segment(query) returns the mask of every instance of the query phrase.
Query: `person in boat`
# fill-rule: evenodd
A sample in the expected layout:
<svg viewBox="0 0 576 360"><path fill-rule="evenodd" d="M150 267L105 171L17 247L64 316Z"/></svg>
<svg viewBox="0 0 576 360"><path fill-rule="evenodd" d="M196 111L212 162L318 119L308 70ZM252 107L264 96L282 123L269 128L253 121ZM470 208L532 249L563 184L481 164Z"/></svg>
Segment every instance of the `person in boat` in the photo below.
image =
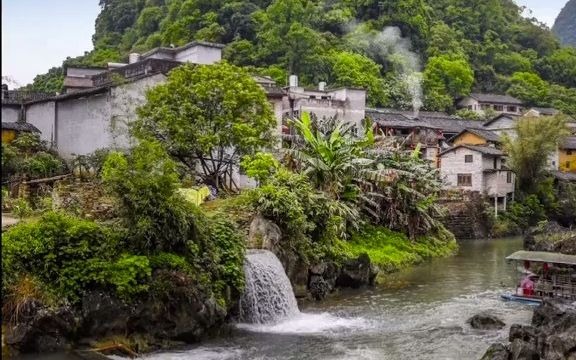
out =
<svg viewBox="0 0 576 360"><path fill-rule="evenodd" d="M522 290L523 295L526 296L533 296L534 294L534 287L536 276L535 274L530 273L525 276L521 282L520 286Z"/></svg>

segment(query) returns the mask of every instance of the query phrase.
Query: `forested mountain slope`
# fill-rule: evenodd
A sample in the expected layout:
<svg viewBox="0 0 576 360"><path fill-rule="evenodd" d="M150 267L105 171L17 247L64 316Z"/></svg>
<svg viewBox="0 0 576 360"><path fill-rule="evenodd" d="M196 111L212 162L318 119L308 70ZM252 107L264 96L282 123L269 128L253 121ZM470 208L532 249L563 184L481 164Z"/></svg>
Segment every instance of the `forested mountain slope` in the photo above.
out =
<svg viewBox="0 0 576 360"><path fill-rule="evenodd" d="M569 0L561 11L557 18L553 27L553 31L564 45L570 45L576 47L576 0Z"/></svg>
<svg viewBox="0 0 576 360"><path fill-rule="evenodd" d="M130 52L141 52L158 46L181 45L196 39L228 44L224 51L225 58L234 64L253 67L253 72L271 76L284 86L289 73L298 74L303 85L312 85L324 80L331 86L349 85L368 88L370 105L406 108L421 100L427 110L452 110L454 99L473 91L509 93L533 105L554 106L568 113L576 113L576 49L560 47L559 42L550 30L533 21L520 17L521 9L511 0L202 0L99 0L102 9L97 19L93 39L95 49L81 58L67 59L64 63L92 65L125 59ZM52 78L62 75L54 68L51 76L39 77L32 87L52 91L59 83Z"/></svg>

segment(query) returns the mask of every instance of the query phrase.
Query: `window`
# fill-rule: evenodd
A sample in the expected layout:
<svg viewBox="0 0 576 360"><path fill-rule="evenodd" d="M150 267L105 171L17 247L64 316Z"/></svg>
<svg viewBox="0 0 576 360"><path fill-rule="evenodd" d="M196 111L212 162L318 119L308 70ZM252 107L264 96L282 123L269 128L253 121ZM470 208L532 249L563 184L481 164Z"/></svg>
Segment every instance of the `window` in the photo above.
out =
<svg viewBox="0 0 576 360"><path fill-rule="evenodd" d="M516 112L517 110L516 106L508 106L508 111L511 112Z"/></svg>
<svg viewBox="0 0 576 360"><path fill-rule="evenodd" d="M504 110L502 105L494 105L493 107L495 111L502 111Z"/></svg>
<svg viewBox="0 0 576 360"><path fill-rule="evenodd" d="M512 172L508 171L507 174L507 183L512 183Z"/></svg>
<svg viewBox="0 0 576 360"><path fill-rule="evenodd" d="M472 105L468 105L467 107L469 110L473 110L473 109Z"/></svg>
<svg viewBox="0 0 576 360"><path fill-rule="evenodd" d="M465 155L465 163L472 163L473 161L473 155Z"/></svg>
<svg viewBox="0 0 576 360"><path fill-rule="evenodd" d="M460 186L472 186L472 175L470 174L458 174L457 177L457 185Z"/></svg>
<svg viewBox="0 0 576 360"><path fill-rule="evenodd" d="M570 161L566 161L565 167L567 168L565 169L570 169Z"/></svg>
<svg viewBox="0 0 576 360"><path fill-rule="evenodd" d="M495 157L493 162L493 166L495 166L492 168L496 169L498 168L497 165L497 160L499 160Z"/></svg>
<svg viewBox="0 0 576 360"><path fill-rule="evenodd" d="M312 99L316 99L316 96L314 95L310 95L309 98Z"/></svg>
<svg viewBox="0 0 576 360"><path fill-rule="evenodd" d="M567 150L567 155L572 155L573 154L572 150Z"/></svg>

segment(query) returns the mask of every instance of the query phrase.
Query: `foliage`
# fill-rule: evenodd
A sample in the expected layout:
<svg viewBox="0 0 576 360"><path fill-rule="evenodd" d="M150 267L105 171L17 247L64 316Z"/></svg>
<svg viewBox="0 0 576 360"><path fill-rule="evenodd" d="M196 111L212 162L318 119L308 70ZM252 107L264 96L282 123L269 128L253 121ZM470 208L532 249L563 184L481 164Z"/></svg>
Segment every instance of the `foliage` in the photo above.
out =
<svg viewBox="0 0 576 360"><path fill-rule="evenodd" d="M11 208L13 213L20 219L30 216L33 213L32 208L29 203L25 198L20 197L11 202L10 207Z"/></svg>
<svg viewBox="0 0 576 360"><path fill-rule="evenodd" d="M272 154L268 153L259 152L252 156L247 155L243 158L240 164L243 169L248 176L255 179L260 183L264 183L272 176L277 172L281 164L276 160Z"/></svg>
<svg viewBox="0 0 576 360"><path fill-rule="evenodd" d="M504 136L503 141L506 151L510 158L509 164L516 174L516 182L520 191L527 194L534 194L538 185L542 180L545 175L545 171L549 155L556 150L557 146L563 138L568 134L566 128L566 118L561 115L550 117L524 117L517 122L516 129L517 136L514 140L508 136Z"/></svg>
<svg viewBox="0 0 576 360"><path fill-rule="evenodd" d="M21 89L33 92L52 93L62 92L64 77L64 73L62 67L51 67L46 74L40 74L34 77L33 83L26 86Z"/></svg>
<svg viewBox="0 0 576 360"><path fill-rule="evenodd" d="M87 220L82 220L62 213L48 212L36 221L17 224L3 235L3 262L4 286L12 286L20 276L32 275L51 289L57 297L77 302L86 290L101 286L114 288L120 296L133 295L145 289L143 282L151 273L146 259L128 256L118 257L120 243L118 235L110 230Z"/></svg>
<svg viewBox="0 0 576 360"><path fill-rule="evenodd" d="M540 202L537 195L531 194L524 198L522 202L516 202L511 205L509 210L505 216L510 219L521 229L526 229L537 224L541 221L546 220L546 211L544 207Z"/></svg>
<svg viewBox="0 0 576 360"><path fill-rule="evenodd" d="M413 264L419 263L429 258L447 256L453 254L457 248L457 245L453 235L444 229L440 229L436 234L432 233L424 237L420 237L416 241L410 240L404 234L390 230L384 227L376 226L366 226L359 232L354 234L351 239L343 244L345 253L351 256L356 257L364 253L368 254L372 262L386 272L392 272Z"/></svg>
<svg viewBox="0 0 576 360"><path fill-rule="evenodd" d="M424 72L424 87L428 90L428 94L432 93L441 96L446 96L452 99L470 94L474 79L474 74L472 69L465 58L455 58L445 55L439 55L429 59L428 63ZM447 110L434 106L430 107L439 110ZM429 99L433 103L438 103L433 100ZM452 105L452 101L450 101L449 105Z"/></svg>
<svg viewBox="0 0 576 360"><path fill-rule="evenodd" d="M263 90L243 69L225 63L208 66L182 66L172 71L167 82L150 90L147 94L147 103L139 109L139 119L135 124L135 133L138 138L159 140L168 153L175 159L187 167L190 172L199 176L204 183L217 187L235 187L231 179L226 179L226 175L237 165L241 156L251 154L260 148L272 144L271 131L275 123L272 111Z"/></svg>
<svg viewBox="0 0 576 360"><path fill-rule="evenodd" d="M119 200L119 212L129 232L130 243L133 248L144 253L156 251L180 251L185 247L185 243L194 227L188 219L188 204L181 195L176 192L180 185L176 169L176 163L170 159L160 144L143 141L128 155L114 152L109 155L104 165L102 178L109 192Z"/></svg>
<svg viewBox="0 0 576 360"><path fill-rule="evenodd" d="M66 168L66 166L62 159L57 156L53 151L48 149L46 143L40 140L39 134L25 133L21 133L9 144L2 144L2 175L4 179L15 177L26 177L30 179L48 177L63 173Z"/></svg>

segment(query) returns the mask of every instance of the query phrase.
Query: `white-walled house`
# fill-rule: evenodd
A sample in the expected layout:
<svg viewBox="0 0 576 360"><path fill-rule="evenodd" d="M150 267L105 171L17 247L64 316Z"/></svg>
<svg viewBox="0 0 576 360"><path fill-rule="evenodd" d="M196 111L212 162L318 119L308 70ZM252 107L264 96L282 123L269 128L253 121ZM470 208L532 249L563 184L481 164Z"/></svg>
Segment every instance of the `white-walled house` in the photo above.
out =
<svg viewBox="0 0 576 360"><path fill-rule="evenodd" d="M522 101L511 96L507 95L473 93L461 99L457 103L457 107L461 109L468 109L482 115L484 114L486 110L491 110L497 113L502 113L518 115L522 115L523 105Z"/></svg>
<svg viewBox="0 0 576 360"><path fill-rule="evenodd" d="M478 192L492 198L499 208L506 209L507 202L513 198L515 186L515 176L513 172L505 166L506 156L502 151L492 146L483 146L467 145L461 144L440 152L440 172L443 182L444 188L448 190L456 189L464 191Z"/></svg>

